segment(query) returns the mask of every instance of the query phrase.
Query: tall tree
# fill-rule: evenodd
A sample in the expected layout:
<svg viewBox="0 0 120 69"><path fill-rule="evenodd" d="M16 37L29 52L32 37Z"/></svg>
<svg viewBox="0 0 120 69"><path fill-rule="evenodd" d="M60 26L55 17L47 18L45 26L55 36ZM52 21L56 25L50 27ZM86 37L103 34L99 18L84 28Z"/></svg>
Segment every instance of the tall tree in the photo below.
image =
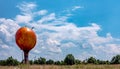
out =
<svg viewBox="0 0 120 69"><path fill-rule="evenodd" d="M70 65L76 64L75 63L75 59L73 55L71 54L69 54L65 57L64 62L65 64Z"/></svg>
<svg viewBox="0 0 120 69"><path fill-rule="evenodd" d="M41 57L39 58L38 59L39 64L46 64L46 59Z"/></svg>
<svg viewBox="0 0 120 69"><path fill-rule="evenodd" d="M111 64L120 64L120 55L115 55L117 56L113 56L112 61L111 59Z"/></svg>
<svg viewBox="0 0 120 69"><path fill-rule="evenodd" d="M95 58L93 57L91 57L87 59L87 63L89 63L96 64L97 62Z"/></svg>

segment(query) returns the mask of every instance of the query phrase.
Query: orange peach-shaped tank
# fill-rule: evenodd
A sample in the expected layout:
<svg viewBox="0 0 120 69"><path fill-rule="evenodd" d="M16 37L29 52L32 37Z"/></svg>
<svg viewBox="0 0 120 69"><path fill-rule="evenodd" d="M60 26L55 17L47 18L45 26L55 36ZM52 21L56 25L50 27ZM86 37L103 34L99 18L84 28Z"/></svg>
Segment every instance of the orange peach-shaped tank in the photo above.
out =
<svg viewBox="0 0 120 69"><path fill-rule="evenodd" d="M27 27L20 27L22 28L18 29L18 31L17 31L15 36L16 42L20 49L23 50L24 54L24 59L25 63L28 63L28 54L31 49L34 48L35 45L37 40L35 39L37 39L36 36L35 32L31 29Z"/></svg>

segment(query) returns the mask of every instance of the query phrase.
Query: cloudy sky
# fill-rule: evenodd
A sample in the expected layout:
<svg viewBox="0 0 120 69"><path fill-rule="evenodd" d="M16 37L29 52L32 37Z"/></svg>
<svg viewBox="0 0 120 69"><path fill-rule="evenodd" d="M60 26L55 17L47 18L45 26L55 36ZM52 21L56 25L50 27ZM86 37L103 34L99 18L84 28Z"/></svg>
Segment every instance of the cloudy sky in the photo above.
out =
<svg viewBox="0 0 120 69"><path fill-rule="evenodd" d="M0 59L5 59L11 56L19 60L22 60L22 52L16 44L15 41L15 34L18 29L23 26L25 26L30 27L28 28L34 27L34 31L36 32L37 38L37 43L34 49L31 50L29 55L29 59L34 59L40 57L44 57L48 59L60 60L64 59L65 56L70 53L74 55L77 59L83 60L91 56L92 56L99 59L106 60L110 60L114 55L119 54L120 54L120 30L119 32L120 26L120 7L119 0L68 0L54 0L56 1L48 0L31 0L27 1L21 0L0 0Z"/></svg>

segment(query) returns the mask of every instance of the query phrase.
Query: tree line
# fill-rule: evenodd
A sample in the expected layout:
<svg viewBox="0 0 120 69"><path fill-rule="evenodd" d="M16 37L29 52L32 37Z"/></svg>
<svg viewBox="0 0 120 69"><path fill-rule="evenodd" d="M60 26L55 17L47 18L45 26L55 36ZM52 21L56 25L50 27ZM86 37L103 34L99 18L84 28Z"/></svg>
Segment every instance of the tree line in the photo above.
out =
<svg viewBox="0 0 120 69"><path fill-rule="evenodd" d="M69 54L65 56L67 57L63 58L65 59L60 61L55 61L51 59L47 60L45 59L47 58L40 57L34 60L29 60L29 62L32 66L32 64L42 65L47 64L45 65L49 64L47 65L54 65L52 64L57 65L72 65L77 64L75 65L80 64L120 64L120 55L113 56L111 60L110 61L108 60L104 61L106 60L100 60L93 57L89 57L89 58L82 61L78 59L75 59L73 55L71 54ZM16 58L15 60L12 56L10 57L9 57L5 60L0 60L0 65L7 66L5 65L10 66L15 66L20 64L23 62L19 62Z"/></svg>

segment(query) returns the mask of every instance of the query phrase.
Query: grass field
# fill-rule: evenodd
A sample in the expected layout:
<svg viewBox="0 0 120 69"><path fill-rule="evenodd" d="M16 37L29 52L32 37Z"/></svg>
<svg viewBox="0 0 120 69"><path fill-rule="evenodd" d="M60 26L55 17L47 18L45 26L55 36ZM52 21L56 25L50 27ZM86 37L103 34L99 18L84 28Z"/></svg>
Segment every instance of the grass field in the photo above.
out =
<svg viewBox="0 0 120 69"><path fill-rule="evenodd" d="M64 66L50 65L20 65L18 66L0 66L0 69L120 69L120 65L76 65L68 66Z"/></svg>

